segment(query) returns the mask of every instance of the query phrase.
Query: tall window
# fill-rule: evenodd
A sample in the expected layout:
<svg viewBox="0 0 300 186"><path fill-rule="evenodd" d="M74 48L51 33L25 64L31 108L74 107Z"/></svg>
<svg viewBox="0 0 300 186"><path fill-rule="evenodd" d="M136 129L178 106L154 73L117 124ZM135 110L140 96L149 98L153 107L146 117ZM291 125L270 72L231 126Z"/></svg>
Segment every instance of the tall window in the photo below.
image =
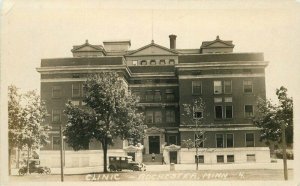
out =
<svg viewBox="0 0 300 186"><path fill-rule="evenodd" d="M56 136L53 136L52 139L52 149L55 150L59 150L61 145L60 142L60 137Z"/></svg>
<svg viewBox="0 0 300 186"><path fill-rule="evenodd" d="M232 81L231 80L228 80L224 81L224 93L227 94L231 94L232 92Z"/></svg>
<svg viewBox="0 0 300 186"><path fill-rule="evenodd" d="M151 111L147 111L146 114L146 123L153 123L153 112Z"/></svg>
<svg viewBox="0 0 300 186"><path fill-rule="evenodd" d="M253 91L253 84L252 80L247 80L243 81L243 87L244 93L252 93Z"/></svg>
<svg viewBox="0 0 300 186"><path fill-rule="evenodd" d="M229 119L233 118L233 110L232 106L225 106L225 118Z"/></svg>
<svg viewBox="0 0 300 186"><path fill-rule="evenodd" d="M146 101L153 101L153 94L151 90L147 90L149 91L146 91Z"/></svg>
<svg viewBox="0 0 300 186"><path fill-rule="evenodd" d="M169 123L174 123L175 121L175 111L173 110L166 110L166 122Z"/></svg>
<svg viewBox="0 0 300 186"><path fill-rule="evenodd" d="M173 89L166 89L166 99L169 101L174 101L175 97L174 94Z"/></svg>
<svg viewBox="0 0 300 186"><path fill-rule="evenodd" d="M246 133L245 138L246 138L245 141L246 144L244 145L247 147L254 147L254 133Z"/></svg>
<svg viewBox="0 0 300 186"><path fill-rule="evenodd" d="M216 134L216 147L219 148L223 148L224 146L224 138L223 134Z"/></svg>
<svg viewBox="0 0 300 186"><path fill-rule="evenodd" d="M214 94L222 94L222 82L220 81L214 81Z"/></svg>
<svg viewBox="0 0 300 186"><path fill-rule="evenodd" d="M59 123L61 120L61 112L62 111L58 110L53 109L52 112L52 122L55 123Z"/></svg>
<svg viewBox="0 0 300 186"><path fill-rule="evenodd" d="M215 106L215 118L218 119L222 119L223 117L223 115L222 106Z"/></svg>
<svg viewBox="0 0 300 186"><path fill-rule="evenodd" d="M157 101L161 101L161 92L159 90L155 90L154 96L154 100Z"/></svg>
<svg viewBox="0 0 300 186"><path fill-rule="evenodd" d="M62 91L60 86L56 86L52 87L52 97L55 98L60 98L62 95Z"/></svg>
<svg viewBox="0 0 300 186"><path fill-rule="evenodd" d="M245 117L252 117L253 115L253 105L245 105Z"/></svg>
<svg viewBox="0 0 300 186"><path fill-rule="evenodd" d="M155 123L161 123L162 121L162 115L161 111L155 111Z"/></svg>
<svg viewBox="0 0 300 186"><path fill-rule="evenodd" d="M226 134L226 147L229 148L234 147L234 135L232 134Z"/></svg>
<svg viewBox="0 0 300 186"><path fill-rule="evenodd" d="M200 95L202 92L202 82L200 81L192 81L192 94L195 95Z"/></svg>
<svg viewBox="0 0 300 186"><path fill-rule="evenodd" d="M79 97L80 95L80 84L76 83L78 84L72 84L72 97Z"/></svg>

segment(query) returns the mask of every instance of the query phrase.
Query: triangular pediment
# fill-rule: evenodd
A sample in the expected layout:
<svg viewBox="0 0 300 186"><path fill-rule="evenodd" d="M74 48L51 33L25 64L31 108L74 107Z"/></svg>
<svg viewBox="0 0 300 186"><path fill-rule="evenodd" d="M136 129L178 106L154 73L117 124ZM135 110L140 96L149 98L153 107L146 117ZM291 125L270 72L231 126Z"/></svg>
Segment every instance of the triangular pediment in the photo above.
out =
<svg viewBox="0 0 300 186"><path fill-rule="evenodd" d="M73 49L71 50L73 53L80 52L101 52L105 53L105 49L100 45L92 45L88 43L88 41L85 42L87 43L85 43L81 45L73 46Z"/></svg>
<svg viewBox="0 0 300 186"><path fill-rule="evenodd" d="M232 43L232 41L229 41L221 40L218 35L217 38L213 41L204 41L202 44L201 48L232 48L235 46Z"/></svg>
<svg viewBox="0 0 300 186"><path fill-rule="evenodd" d="M85 51L91 52L95 51L96 52L101 51L101 50L94 47L88 46L84 46L82 47L77 49L74 51L81 52L87 52Z"/></svg>
<svg viewBox="0 0 300 186"><path fill-rule="evenodd" d="M177 55L177 52L173 50L167 48L156 44L154 43L150 43L152 44L147 45L129 53L127 56L131 56L148 55Z"/></svg>
<svg viewBox="0 0 300 186"><path fill-rule="evenodd" d="M209 47L207 46L211 47L226 47L231 46L223 42L216 41L216 42L210 44L205 47Z"/></svg>
<svg viewBox="0 0 300 186"><path fill-rule="evenodd" d="M147 131L144 132L149 133L159 133L157 134L162 133L165 131L165 130L161 128L156 127L152 127L145 130Z"/></svg>

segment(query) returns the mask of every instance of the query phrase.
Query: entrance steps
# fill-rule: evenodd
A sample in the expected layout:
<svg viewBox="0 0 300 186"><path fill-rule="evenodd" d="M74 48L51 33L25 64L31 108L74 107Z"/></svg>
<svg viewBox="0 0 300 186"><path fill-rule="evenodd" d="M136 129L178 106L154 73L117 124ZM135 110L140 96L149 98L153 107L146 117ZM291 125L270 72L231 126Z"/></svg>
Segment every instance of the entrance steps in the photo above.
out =
<svg viewBox="0 0 300 186"><path fill-rule="evenodd" d="M155 158L156 159L152 160L152 155L150 154L143 154L143 163L147 165L161 165L162 163L163 154L155 154Z"/></svg>

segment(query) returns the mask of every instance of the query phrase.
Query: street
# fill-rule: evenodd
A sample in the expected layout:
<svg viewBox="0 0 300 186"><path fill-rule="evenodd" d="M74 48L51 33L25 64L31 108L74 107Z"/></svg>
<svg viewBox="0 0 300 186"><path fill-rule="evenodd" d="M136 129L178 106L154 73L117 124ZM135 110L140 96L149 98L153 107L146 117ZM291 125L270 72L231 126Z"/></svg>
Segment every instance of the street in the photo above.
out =
<svg viewBox="0 0 300 186"><path fill-rule="evenodd" d="M283 180L283 170L257 169L245 169L241 170L200 170L198 171L192 170L164 171L152 171L138 172L126 171L111 173L99 173L83 174L65 175L63 179L67 182L74 181L91 181L89 182L98 181L155 181L174 180L189 181L204 180L206 181L211 180L215 181L218 180L220 181L225 180L235 180L239 181L244 180L263 180L268 181ZM60 181L60 174L51 175L47 175L31 174L32 175L18 176L10 176L10 182L18 182L35 181L39 182L52 181ZM293 180L293 170L289 168L288 173L289 180Z"/></svg>

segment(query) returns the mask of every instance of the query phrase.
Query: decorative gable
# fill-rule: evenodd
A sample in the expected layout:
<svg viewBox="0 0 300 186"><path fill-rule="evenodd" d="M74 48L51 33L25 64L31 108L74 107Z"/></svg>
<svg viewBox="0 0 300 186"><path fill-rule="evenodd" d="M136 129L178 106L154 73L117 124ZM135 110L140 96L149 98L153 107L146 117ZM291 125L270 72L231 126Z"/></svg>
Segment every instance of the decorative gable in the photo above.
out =
<svg viewBox="0 0 300 186"><path fill-rule="evenodd" d="M132 56L149 55L177 55L178 53L174 50L169 49L165 47L158 45L153 42L150 44L145 46L138 49L127 54L127 56Z"/></svg>
<svg viewBox="0 0 300 186"><path fill-rule="evenodd" d="M225 41L220 39L218 35L215 40L211 41L206 41L202 42L202 44L200 48L200 52L203 53L225 53L232 52L234 47L234 44L233 46L232 41Z"/></svg>
<svg viewBox="0 0 300 186"><path fill-rule="evenodd" d="M106 56L106 52L104 48L100 45L92 45L88 43L88 40L86 40L86 42L82 45L73 46L73 49L70 51L72 52L74 57L91 57Z"/></svg>

